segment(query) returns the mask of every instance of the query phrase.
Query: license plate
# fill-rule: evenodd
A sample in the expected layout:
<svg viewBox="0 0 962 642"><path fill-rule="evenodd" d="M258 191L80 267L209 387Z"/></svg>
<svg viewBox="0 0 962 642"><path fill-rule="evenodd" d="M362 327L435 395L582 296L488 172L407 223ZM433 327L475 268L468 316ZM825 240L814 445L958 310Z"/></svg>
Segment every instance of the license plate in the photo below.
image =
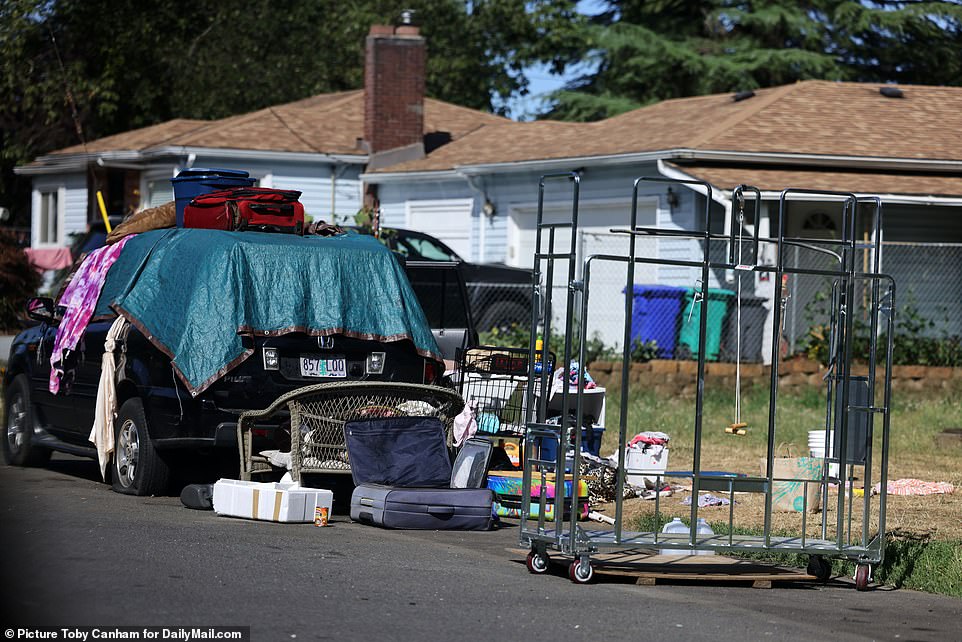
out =
<svg viewBox="0 0 962 642"><path fill-rule="evenodd" d="M305 377L320 378L344 378L347 376L346 369L346 359L342 358L324 358L300 357L300 368L301 376Z"/></svg>

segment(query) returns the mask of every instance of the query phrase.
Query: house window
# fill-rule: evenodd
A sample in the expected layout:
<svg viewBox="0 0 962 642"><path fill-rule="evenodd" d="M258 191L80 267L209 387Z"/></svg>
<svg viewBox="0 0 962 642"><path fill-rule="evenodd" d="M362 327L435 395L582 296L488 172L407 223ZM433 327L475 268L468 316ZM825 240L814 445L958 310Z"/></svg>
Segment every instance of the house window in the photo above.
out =
<svg viewBox="0 0 962 642"><path fill-rule="evenodd" d="M59 218L59 204L58 191L41 192L40 200L38 242L42 245L62 245L62 240L60 236L61 230Z"/></svg>

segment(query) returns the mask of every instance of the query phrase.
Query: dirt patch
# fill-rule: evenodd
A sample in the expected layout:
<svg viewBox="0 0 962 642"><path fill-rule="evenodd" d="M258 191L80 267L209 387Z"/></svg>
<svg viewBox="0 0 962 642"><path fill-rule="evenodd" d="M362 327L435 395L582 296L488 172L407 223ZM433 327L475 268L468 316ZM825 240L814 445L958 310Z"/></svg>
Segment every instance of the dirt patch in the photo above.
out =
<svg viewBox="0 0 962 642"><path fill-rule="evenodd" d="M943 540L962 540L962 470L959 465L961 453L935 456L903 456L890 463L889 479L912 478L953 483L955 493L921 496L887 496L886 515L886 532L896 531ZM764 495L739 492L736 496L733 523L736 527L761 529L764 524ZM639 518L655 513L655 501L631 498L623 504L623 522L626 529L635 529ZM689 517L690 507L681 503L691 492L679 491L658 501L662 517ZM800 534L802 530L802 517L800 513L772 513L772 533ZM738 470L744 467L746 453L738 449L725 453L714 450L711 467L721 470ZM844 515L845 529L857 535L861 534L865 511L863 499L855 497L851 518L851 527L847 526L849 517L847 507ZM711 523L729 523L729 506L699 508L699 515ZM834 537L836 523L837 491L831 490L825 513L828 537ZM804 529L809 537L821 537L823 512L808 512ZM869 513L869 530L873 533L878 530L879 497L871 497ZM593 507L601 512L614 515L614 503ZM762 453L749 455L755 461Z"/></svg>

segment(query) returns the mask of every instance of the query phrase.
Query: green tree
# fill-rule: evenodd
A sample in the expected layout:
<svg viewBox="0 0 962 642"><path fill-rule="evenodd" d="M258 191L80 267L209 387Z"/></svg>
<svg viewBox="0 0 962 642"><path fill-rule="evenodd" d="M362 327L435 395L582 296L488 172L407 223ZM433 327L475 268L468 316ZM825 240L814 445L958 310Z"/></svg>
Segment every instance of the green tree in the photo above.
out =
<svg viewBox="0 0 962 642"><path fill-rule="evenodd" d="M20 328L20 319L26 299L34 294L41 281L39 273L35 271L23 249L13 235L4 230L0 230L0 333L18 332Z"/></svg>
<svg viewBox="0 0 962 642"><path fill-rule="evenodd" d="M326 92L362 87L364 39L372 23L394 24L403 9L413 9L429 48L427 88L430 96L472 108L504 112L508 98L528 92L524 69L534 61L547 62L559 71L580 53L575 36L585 23L570 0L271 0L0 0L0 67L3 96L0 100L0 171L3 177L0 205L18 209L20 224L27 222L26 181L12 176L12 167L51 150L175 118L216 119Z"/></svg>
<svg viewBox="0 0 962 642"><path fill-rule="evenodd" d="M798 2L787 0L748 1L728 0L609 0L603 13L596 17L580 38L594 64L592 72L576 79L556 95L548 116L570 120L596 120L665 99L721 92L753 89L811 79L962 85L962 6L959 2L812 0Z"/></svg>

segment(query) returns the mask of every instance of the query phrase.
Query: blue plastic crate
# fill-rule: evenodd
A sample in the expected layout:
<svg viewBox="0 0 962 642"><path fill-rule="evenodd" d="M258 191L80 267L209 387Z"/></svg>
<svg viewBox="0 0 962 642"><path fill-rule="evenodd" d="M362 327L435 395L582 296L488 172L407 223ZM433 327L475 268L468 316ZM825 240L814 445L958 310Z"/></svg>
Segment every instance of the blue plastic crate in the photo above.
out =
<svg viewBox="0 0 962 642"><path fill-rule="evenodd" d="M177 227L183 227L183 213L186 206L193 198L205 194L234 187L249 187L254 185L256 179L250 177L247 171L240 170L209 168L192 168L183 170L175 177L171 179L175 197Z"/></svg>

